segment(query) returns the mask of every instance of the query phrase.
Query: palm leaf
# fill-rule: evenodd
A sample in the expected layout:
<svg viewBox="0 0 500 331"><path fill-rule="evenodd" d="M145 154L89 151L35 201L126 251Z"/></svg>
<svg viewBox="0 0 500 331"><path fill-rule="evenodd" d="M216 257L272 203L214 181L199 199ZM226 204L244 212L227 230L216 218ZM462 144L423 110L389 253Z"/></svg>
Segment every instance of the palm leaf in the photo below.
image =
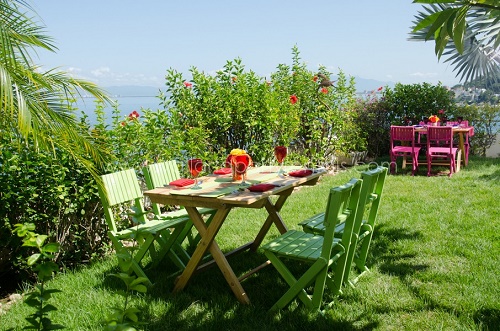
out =
<svg viewBox="0 0 500 331"><path fill-rule="evenodd" d="M415 16L416 20L412 22L415 27L410 34L409 41L428 41L429 33L439 25L433 23L441 23L441 29L437 29L433 35L436 45L435 50L439 59L442 55L448 58L444 62L450 62L461 81L471 81L478 78L486 77L493 81L500 79L500 59L498 47L500 43L500 18L497 12L483 8L457 7L458 1L450 2L430 0L428 1L413 1L420 3L429 3ZM450 9L455 9L456 16L446 14L448 21L436 21L442 11L448 13ZM433 17L434 21L427 19Z"/></svg>
<svg viewBox="0 0 500 331"><path fill-rule="evenodd" d="M40 67L33 65L32 55L39 49L54 52L56 49L51 38L45 34L44 28L40 26L34 17L29 16L30 12L35 13L24 0L0 0L0 113L2 129L9 129L12 133L24 137L25 143L32 141L32 147L36 149L40 148L66 151L77 161L86 167L88 171L98 180L97 166L102 166L106 160L110 158L109 152L95 145L88 132L81 131L71 108L70 101L84 91L105 102L113 103L105 92L94 84L86 81L73 78L61 71L55 70L42 71Z"/></svg>

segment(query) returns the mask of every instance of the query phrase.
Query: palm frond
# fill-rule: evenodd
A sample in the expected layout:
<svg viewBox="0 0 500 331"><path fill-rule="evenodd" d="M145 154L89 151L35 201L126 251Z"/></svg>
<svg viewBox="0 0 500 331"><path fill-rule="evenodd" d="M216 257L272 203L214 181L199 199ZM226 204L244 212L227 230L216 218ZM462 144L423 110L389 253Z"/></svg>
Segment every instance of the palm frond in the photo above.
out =
<svg viewBox="0 0 500 331"><path fill-rule="evenodd" d="M442 40L435 34L429 33L432 29L432 25L428 25L429 17L437 17L436 14L453 8L457 9L457 0L453 3L433 3L434 1L428 1L429 5L423 6L423 11L418 12L413 22L414 26L409 38L410 41L425 41L429 39L429 35L431 35L430 39L434 39L436 43L436 53L439 57L443 56L448 58L444 61L451 63L457 76L462 81L471 81L478 78L485 77L495 81L500 79L500 50L499 46L500 40L500 16L488 9L477 7L468 9L466 17L466 23L463 30L458 30L464 35L458 36L454 36L450 29L457 29L456 25L449 26L453 21L448 22L447 30ZM462 38L462 41L457 44L457 38ZM447 36L453 36L454 38L443 39Z"/></svg>
<svg viewBox="0 0 500 331"><path fill-rule="evenodd" d="M93 83L71 77L67 73L54 69L43 71L40 67L33 65L32 55L39 49L52 52L56 50L52 38L46 35L44 29L30 13L35 13L26 1L20 0L0 0L0 113L2 129L8 129L12 132L25 138L24 141L33 141L33 148L51 149L55 152L61 149L65 150L88 169L91 174L96 175L98 166L103 165L105 161L110 158L109 152L94 144L93 140L88 133L81 130L71 107L70 100L74 99L84 91L104 102L109 103L113 102L106 92Z"/></svg>

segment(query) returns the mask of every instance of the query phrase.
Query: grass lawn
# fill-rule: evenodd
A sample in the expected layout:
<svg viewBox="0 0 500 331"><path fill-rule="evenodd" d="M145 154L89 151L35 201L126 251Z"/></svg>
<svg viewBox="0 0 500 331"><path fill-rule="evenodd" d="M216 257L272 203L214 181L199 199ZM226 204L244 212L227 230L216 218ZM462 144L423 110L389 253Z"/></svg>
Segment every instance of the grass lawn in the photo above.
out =
<svg viewBox="0 0 500 331"><path fill-rule="evenodd" d="M284 282L271 265L244 281L243 286L252 301L251 305L243 305L237 302L217 267L196 274L182 293L171 295L174 278L167 276L175 269L167 261L148 273L155 284L146 294L134 295L131 304L141 310L140 319L146 323L144 330L424 330L498 330L500 321L500 159L471 159L469 165L449 179L446 175L427 177L423 166L414 178L407 170L387 178L370 256L368 260L371 271L360 280L355 288L346 287L342 296L334 297L326 293L325 299L334 303L324 314L309 311L296 301L285 309L276 313L267 311L286 289ZM108 274L118 271L114 257L57 276L48 286L63 290L50 300L59 309L51 315L53 322L65 325L68 330L103 330L101 322L110 312L110 307L124 304L118 292L122 287L120 282ZM359 166L332 176L323 176L317 186L302 188L291 196L282 211L282 215L289 228L298 228L297 224L305 218L325 209L328 188L344 183L367 167ZM232 211L217 238L222 250L228 251L252 239L265 217L265 211L241 209ZM19 302L0 318L0 331L10 328L21 329L26 325L24 318L33 311ZM266 260L259 250L255 253L246 252L232 258L230 262L236 274L241 275ZM274 228L268 235L267 240L278 235Z"/></svg>

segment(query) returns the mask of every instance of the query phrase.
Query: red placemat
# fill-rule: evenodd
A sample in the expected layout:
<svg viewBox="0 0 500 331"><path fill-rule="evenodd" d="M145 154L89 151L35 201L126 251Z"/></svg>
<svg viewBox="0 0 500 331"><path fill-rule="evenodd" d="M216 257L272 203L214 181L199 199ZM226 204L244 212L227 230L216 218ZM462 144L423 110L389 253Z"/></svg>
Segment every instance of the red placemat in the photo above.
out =
<svg viewBox="0 0 500 331"><path fill-rule="evenodd" d="M213 172L215 174L230 174L232 172L231 168L220 168L222 169L218 169Z"/></svg>
<svg viewBox="0 0 500 331"><path fill-rule="evenodd" d="M312 170L308 169L303 169L294 171L288 173L288 175L295 177L305 177L310 175L314 172Z"/></svg>
<svg viewBox="0 0 500 331"><path fill-rule="evenodd" d="M180 179L173 181L168 184L170 185L180 187L182 187L194 184L195 182L195 180L193 179Z"/></svg>
<svg viewBox="0 0 500 331"><path fill-rule="evenodd" d="M270 190L275 188L276 186L273 184L266 183L262 183L260 184L256 184L249 187L248 188L249 191L254 192L262 192Z"/></svg>

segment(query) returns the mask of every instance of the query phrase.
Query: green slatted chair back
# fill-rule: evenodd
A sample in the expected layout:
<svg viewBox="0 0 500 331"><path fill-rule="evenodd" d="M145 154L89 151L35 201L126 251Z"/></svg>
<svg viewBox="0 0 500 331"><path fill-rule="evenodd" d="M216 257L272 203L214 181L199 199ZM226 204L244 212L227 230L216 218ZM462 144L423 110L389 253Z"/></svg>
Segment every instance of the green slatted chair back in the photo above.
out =
<svg viewBox="0 0 500 331"><path fill-rule="evenodd" d="M189 256L179 256L172 248L179 250L178 238L189 219L187 216L173 217L167 220L158 218L148 219L143 203L143 195L134 169L130 169L100 176L104 186L98 189L106 221L109 228L108 235L116 252L117 258L122 271L130 273L134 272L137 276L146 278L148 284L152 284L144 271L143 259L149 254L151 266L157 265L167 254L178 268L184 269ZM121 226L130 221L128 209L133 206L134 218L138 223L120 228L115 217L125 215L126 219L118 220ZM123 243L132 240L136 241L132 248ZM119 213L116 208L123 208Z"/></svg>
<svg viewBox="0 0 500 331"><path fill-rule="evenodd" d="M158 187L162 187L169 184L171 182L180 178L180 173L177 164L175 160L168 161L151 164L142 168L147 188L149 189L153 189ZM153 212L157 215L161 215L160 207L157 203L152 203Z"/></svg>
<svg viewBox="0 0 500 331"><path fill-rule="evenodd" d="M382 195L383 189L387 175L388 169L380 166L376 168L361 173L361 177L363 184L360 195L358 211L354 225L352 243L353 248L350 251L350 255L347 262L348 266L352 266L353 260L360 274L355 278L349 282L353 286L359 279L359 277L369 270L366 266L366 261L375 226ZM325 229L323 221L324 213L319 213L299 223L305 232L321 235L324 235ZM342 237L344 224L342 222L336 226L335 237ZM348 281L351 270L350 267L345 274L344 281Z"/></svg>
<svg viewBox="0 0 500 331"><path fill-rule="evenodd" d="M273 265L291 288L272 306L271 310L281 309L286 307L289 303L297 297L310 309L318 310L321 306L326 285L330 292L336 295L341 293L348 252L351 245L352 232L358 206L362 184L362 179L353 179L344 185L330 189L329 197L323 219L325 232L323 236L292 230L287 232L263 246L264 252ZM305 263L311 266L297 279L287 266L295 263ZM335 229L341 222L345 223L343 235L339 238L335 238ZM312 295L307 292L308 285L313 285Z"/></svg>

